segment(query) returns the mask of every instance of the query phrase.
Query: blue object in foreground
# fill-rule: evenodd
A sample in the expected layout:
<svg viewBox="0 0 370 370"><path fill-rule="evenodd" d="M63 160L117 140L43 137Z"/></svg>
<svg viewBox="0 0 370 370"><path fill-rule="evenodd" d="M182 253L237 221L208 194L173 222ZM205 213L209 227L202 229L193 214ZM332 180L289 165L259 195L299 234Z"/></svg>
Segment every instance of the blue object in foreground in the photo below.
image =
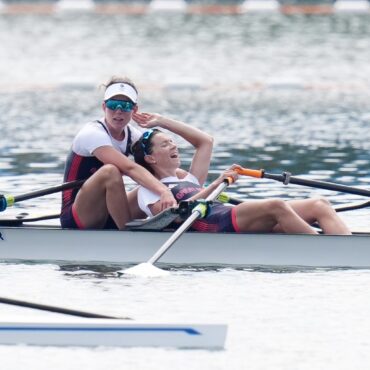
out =
<svg viewBox="0 0 370 370"><path fill-rule="evenodd" d="M7 201L4 195L0 195L0 212L3 212L7 207Z"/></svg>
<svg viewBox="0 0 370 370"><path fill-rule="evenodd" d="M29 321L0 321L0 345L15 345L22 344L44 346L109 346L132 347L164 347L187 348L201 348L220 349L224 347L226 336L227 326L222 324L197 324L141 323L118 319L84 319L61 321L39 321L35 320Z"/></svg>

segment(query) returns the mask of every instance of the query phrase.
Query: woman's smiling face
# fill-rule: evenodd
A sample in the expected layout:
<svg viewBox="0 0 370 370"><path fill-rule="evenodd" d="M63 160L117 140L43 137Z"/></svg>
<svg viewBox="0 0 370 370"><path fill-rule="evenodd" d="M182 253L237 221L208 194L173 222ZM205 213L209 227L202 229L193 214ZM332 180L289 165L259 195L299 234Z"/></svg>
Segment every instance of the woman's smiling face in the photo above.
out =
<svg viewBox="0 0 370 370"><path fill-rule="evenodd" d="M153 136L151 140L151 152L150 154L154 160L154 164L160 168L178 168L180 165L180 158L177 146L173 140L170 136L166 134L161 132Z"/></svg>

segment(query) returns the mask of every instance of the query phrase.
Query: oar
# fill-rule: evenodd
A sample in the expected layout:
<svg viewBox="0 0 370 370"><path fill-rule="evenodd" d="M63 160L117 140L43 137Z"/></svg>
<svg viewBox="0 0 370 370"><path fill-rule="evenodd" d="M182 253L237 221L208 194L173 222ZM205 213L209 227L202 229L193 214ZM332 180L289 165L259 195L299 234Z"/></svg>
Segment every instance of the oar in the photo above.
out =
<svg viewBox="0 0 370 370"><path fill-rule="evenodd" d="M47 188L27 193L15 196L13 195L0 195L0 212L4 211L8 207L13 205L18 202L51 194L70 189L75 188L81 187L85 180L74 180L76 181L67 182L60 185L54 186Z"/></svg>
<svg viewBox="0 0 370 370"><path fill-rule="evenodd" d="M244 201L244 200L237 198L231 196L224 192L223 192L218 196L217 200L223 203L228 203L233 205L237 205L243 203Z"/></svg>
<svg viewBox="0 0 370 370"><path fill-rule="evenodd" d="M335 211L337 212L341 212L353 210L365 208L369 206L370 206L370 201L366 201L366 202L353 203L345 204L338 206L334 207Z"/></svg>
<svg viewBox="0 0 370 370"><path fill-rule="evenodd" d="M170 273L153 265L164 255L177 240L180 236L184 234L198 218L202 217L204 211L205 203L199 203L192 211L191 215L186 219L183 223L172 235L159 249L148 261L132 267L122 271L121 272L125 274L149 277L162 276L167 275ZM233 178L225 179L223 183L219 184L217 188L206 198L206 202L209 202L215 200L227 186L233 182Z"/></svg>
<svg viewBox="0 0 370 370"><path fill-rule="evenodd" d="M244 169L237 169L238 174L259 178L266 178L281 182L287 185L291 183L293 184L302 185L310 187L336 191L370 197L370 191L365 189L327 182L321 181L304 179L293 176L288 172L284 172L279 175L266 173L264 170L255 170L243 168Z"/></svg>
<svg viewBox="0 0 370 370"><path fill-rule="evenodd" d="M344 204L333 207L336 212L341 212L355 210L365 208L370 206L370 201L364 201L366 202L361 202ZM229 196L227 193L221 193L217 200L218 200L223 203L228 203L233 205L237 205L242 203L246 201L246 200Z"/></svg>
<svg viewBox="0 0 370 370"><path fill-rule="evenodd" d="M75 316L89 318L99 318L116 319L120 319L131 320L131 318L126 317L120 318L122 317L117 317L104 315L83 311L68 309L66 308L47 305L40 304L21 300L17 300L3 297L0 297L0 303L17 306L36 309L46 311Z"/></svg>

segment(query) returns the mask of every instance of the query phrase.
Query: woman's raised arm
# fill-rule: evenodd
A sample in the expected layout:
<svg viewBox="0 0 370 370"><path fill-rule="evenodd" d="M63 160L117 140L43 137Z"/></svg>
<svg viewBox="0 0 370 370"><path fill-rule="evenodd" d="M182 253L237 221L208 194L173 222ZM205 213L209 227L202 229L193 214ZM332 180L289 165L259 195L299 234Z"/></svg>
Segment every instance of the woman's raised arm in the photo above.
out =
<svg viewBox="0 0 370 370"><path fill-rule="evenodd" d="M213 147L213 137L206 133L188 124L153 113L134 113L132 118L136 121L140 127L145 128L160 127L180 136L191 144L195 148L195 152L193 156L189 172L193 174L199 181L202 186L207 178Z"/></svg>

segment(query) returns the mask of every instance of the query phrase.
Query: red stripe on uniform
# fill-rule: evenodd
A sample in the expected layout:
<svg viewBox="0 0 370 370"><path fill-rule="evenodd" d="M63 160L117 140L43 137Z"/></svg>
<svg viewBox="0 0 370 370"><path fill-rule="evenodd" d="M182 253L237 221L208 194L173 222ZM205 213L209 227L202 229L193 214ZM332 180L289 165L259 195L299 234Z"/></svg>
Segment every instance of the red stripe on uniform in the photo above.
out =
<svg viewBox="0 0 370 370"><path fill-rule="evenodd" d="M77 178L78 171L80 167L83 157L76 154L75 154L71 162L71 167L70 165L69 169L66 181L68 181L67 182L76 180ZM64 205L63 209L71 203L73 193L74 189L71 189L63 191L62 195L63 199L63 205Z"/></svg>
<svg viewBox="0 0 370 370"><path fill-rule="evenodd" d="M233 226L236 232L241 232L241 231L237 222L236 211L236 207L233 207L231 213L231 217Z"/></svg>
<svg viewBox="0 0 370 370"><path fill-rule="evenodd" d="M196 230L198 231L207 232L205 231L213 232L217 232L218 230L218 225L216 224L210 224L206 222L199 220L195 222L192 227Z"/></svg>
<svg viewBox="0 0 370 370"><path fill-rule="evenodd" d="M79 229L85 229L84 225L83 224L80 220L78 215L75 209L74 205L72 205L72 213L74 220L77 225Z"/></svg>
<svg viewBox="0 0 370 370"><path fill-rule="evenodd" d="M77 179L78 170L79 170L83 157L76 154L75 154L70 166L68 174L67 181L72 181Z"/></svg>

